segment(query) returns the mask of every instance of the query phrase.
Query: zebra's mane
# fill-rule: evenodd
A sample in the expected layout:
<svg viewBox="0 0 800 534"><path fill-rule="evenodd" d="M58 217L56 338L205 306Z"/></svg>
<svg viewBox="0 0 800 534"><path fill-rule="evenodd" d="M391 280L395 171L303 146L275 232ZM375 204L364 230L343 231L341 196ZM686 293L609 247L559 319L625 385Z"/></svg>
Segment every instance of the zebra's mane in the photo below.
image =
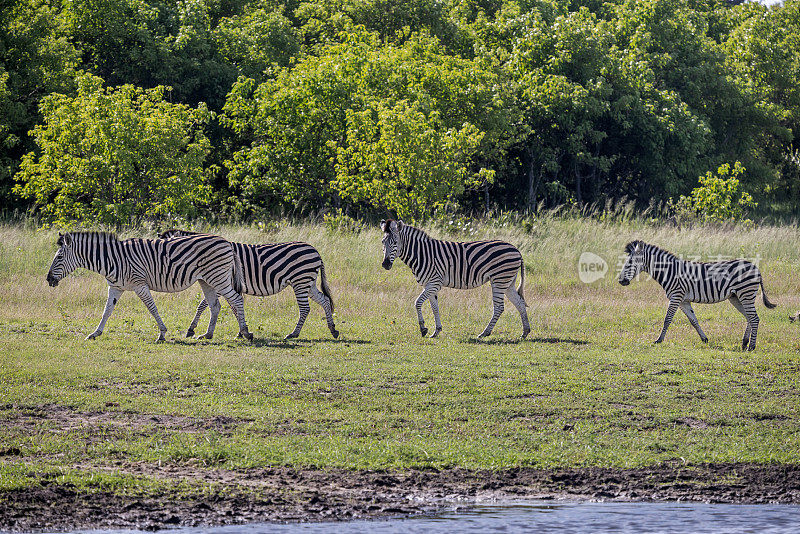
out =
<svg viewBox="0 0 800 534"><path fill-rule="evenodd" d="M425 231L419 228L410 225L404 224L403 227L407 233L413 236L420 237L430 237Z"/></svg>
<svg viewBox="0 0 800 534"><path fill-rule="evenodd" d="M669 259L677 259L677 256L669 251L652 244L647 243L640 240L636 240L631 242L626 245L626 253L631 254L636 247L638 246L644 250L646 250L651 253L654 252L660 252Z"/></svg>
<svg viewBox="0 0 800 534"><path fill-rule="evenodd" d="M73 232L69 232L63 235L60 235L57 241L57 246L63 246L64 242L64 236L68 235L72 238L73 242L78 241L83 241L89 239L93 239L98 242L110 242L119 240L116 233L110 232L88 231L77 231Z"/></svg>
<svg viewBox="0 0 800 534"><path fill-rule="evenodd" d="M158 237L160 239L165 239L171 237L185 236L200 235L199 232L196 232L178 229L173 228L165 231L159 234Z"/></svg>
<svg viewBox="0 0 800 534"><path fill-rule="evenodd" d="M389 233L392 221L398 224L398 230L400 230L407 234L414 236L418 236L429 237L429 235L423 230L405 223L399 220L391 219L387 219L383 222L383 226L382 226L384 233Z"/></svg>

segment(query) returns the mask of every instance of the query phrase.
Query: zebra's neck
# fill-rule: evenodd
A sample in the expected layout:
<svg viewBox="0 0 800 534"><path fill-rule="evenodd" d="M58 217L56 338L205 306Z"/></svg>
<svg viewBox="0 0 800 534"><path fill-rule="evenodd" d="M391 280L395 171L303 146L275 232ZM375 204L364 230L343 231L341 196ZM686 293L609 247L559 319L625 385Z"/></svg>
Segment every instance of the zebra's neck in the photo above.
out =
<svg viewBox="0 0 800 534"><path fill-rule="evenodd" d="M77 267L84 268L100 274L107 278L118 270L115 261L116 254L113 253L113 247L120 242L111 234L93 233L73 234L74 243L73 248L77 262Z"/></svg>
<svg viewBox="0 0 800 534"><path fill-rule="evenodd" d="M645 249L643 270L647 273L662 286L666 288L666 284L676 272L680 271L681 264L684 261L667 251L652 245L647 244Z"/></svg>
<svg viewBox="0 0 800 534"><path fill-rule="evenodd" d="M417 273L419 250L423 244L434 239L428 236L425 232L417 228L405 225L399 230L398 251L398 257L411 268L414 273Z"/></svg>

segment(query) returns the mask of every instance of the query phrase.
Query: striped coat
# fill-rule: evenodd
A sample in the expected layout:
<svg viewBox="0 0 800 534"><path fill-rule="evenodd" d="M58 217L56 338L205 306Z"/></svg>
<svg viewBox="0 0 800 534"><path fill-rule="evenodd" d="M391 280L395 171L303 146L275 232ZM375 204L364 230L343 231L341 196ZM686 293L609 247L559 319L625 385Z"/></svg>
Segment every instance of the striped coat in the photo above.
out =
<svg viewBox="0 0 800 534"><path fill-rule="evenodd" d="M384 234L382 242L384 254L383 267L388 270L398 257L411 268L417 280L424 288L415 303L421 335L425 336L427 332L422 314L422 307L426 299L430 301L436 328L431 337L437 337L442 329L439 313L437 293L443 287L462 289L475 288L489 282L492 289L493 312L488 324L478 338L490 335L504 308L504 297L508 298L517 309L521 317L523 329L522 338L526 337L530 330L523 290L525 272L522 257L518 249L509 243L498 241L453 242L433 239L422 230L395 220L387 220L380 223ZM519 270L521 283L517 289L513 287Z"/></svg>
<svg viewBox="0 0 800 534"><path fill-rule="evenodd" d="M108 298L101 322L96 330L86 338L93 339L101 335L108 319L124 291L135 291L156 320L160 332L158 340L163 342L167 330L157 310L150 291L171 292L183 291L198 281L208 301L214 303L212 308L219 309L218 295L222 295L233 308L240 326L240 335L251 339L245 320L241 290L242 280L240 267L229 242L216 236L196 236L167 241L163 240L135 239L119 240L113 234L94 232L75 232L59 235L58 248L46 278L51 287L57 286L59 281L77 268L84 268L101 274L109 282Z"/></svg>
<svg viewBox="0 0 800 534"><path fill-rule="evenodd" d="M295 328L286 338L297 338L310 312L309 297L324 309L329 330L335 339L339 336L334 323L333 316L334 304L326 276L324 264L317 250L309 244L300 242L255 244L232 243L235 255L242 266L242 292L247 295L266 296L277 294L290 285L295 293L299 310L299 317ZM206 305L205 299L200 302L195 316L187 332L187 337L192 336ZM181 236L200 235L193 232L172 229L162 233L160 237L169 239ZM322 292L316 286L316 280L319 273Z"/></svg>
<svg viewBox="0 0 800 534"><path fill-rule="evenodd" d="M747 324L742 342L742 349L753 350L755 346L759 321L755 305L759 289L761 289L763 301L767 309L776 307L768 299L763 287L763 280L757 265L745 260L735 260L705 263L681 260L671 253L656 246L639 241L633 241L626 246L627 257L619 278L620 284L627 285L641 272L647 272L664 288L669 302L668 308L661 333L656 343L662 342L678 308L684 312L704 343L709 341L700 326L690 303L716 303L727 299L745 317Z"/></svg>

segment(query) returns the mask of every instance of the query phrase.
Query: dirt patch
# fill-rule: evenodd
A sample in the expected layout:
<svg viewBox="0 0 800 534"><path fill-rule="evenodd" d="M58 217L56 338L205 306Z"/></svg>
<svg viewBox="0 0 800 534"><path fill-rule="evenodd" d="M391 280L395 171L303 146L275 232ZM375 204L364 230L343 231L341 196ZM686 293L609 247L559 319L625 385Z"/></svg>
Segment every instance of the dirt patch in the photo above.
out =
<svg viewBox="0 0 800 534"><path fill-rule="evenodd" d="M37 487L0 494L0 531L67 530L79 528L133 528L154 530L174 526L218 525L262 521L310 521L373 518L431 512L451 502L467 503L495 499L583 499L617 501L689 501L739 503L800 503L800 466L770 466L739 464L720 464L693 466L671 465L637 469L584 468L547 470L526 468L489 471L458 469L433 469L396 472L273 468L234 471L214 469L205 470L188 466L165 466L137 464L108 467L116 472L203 484L214 489L190 496L169 494L134 497L105 492L80 492L73 486L44 482Z"/></svg>
<svg viewBox="0 0 800 534"><path fill-rule="evenodd" d="M149 414L121 411L81 411L70 407L53 404L39 406L15 406L15 412L0 420L6 428L17 428L28 432L45 430L56 433L65 433L73 431L102 429L106 430L123 429L127 431L150 431L154 429L192 433L216 431L222 434L230 434L236 426L249 421L223 416L200 418L163 414ZM110 403L107 407L113 408L115 403Z"/></svg>

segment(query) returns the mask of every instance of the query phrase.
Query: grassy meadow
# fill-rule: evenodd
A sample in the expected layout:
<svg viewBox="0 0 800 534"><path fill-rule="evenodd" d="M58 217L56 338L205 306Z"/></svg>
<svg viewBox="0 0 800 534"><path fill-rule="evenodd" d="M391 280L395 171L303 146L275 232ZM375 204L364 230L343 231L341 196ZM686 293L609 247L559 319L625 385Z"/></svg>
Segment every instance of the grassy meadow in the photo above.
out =
<svg viewBox="0 0 800 534"><path fill-rule="evenodd" d="M134 293L125 293L99 340L84 340L100 320L106 296L106 282L97 274L80 270L50 289L44 279L55 250L56 232L6 224L0 232L0 490L13 490L54 480L127 492L167 482L141 472L141 465L237 470L278 465L393 470L425 466L479 468L581 466L635 467L668 463L738 462L792 464L800 463L800 328L786 317L800 307L800 229L794 226L680 228L634 219L607 221L544 214L526 221L498 219L431 230L434 236L463 240L491 237L509 240L522 250L526 266L525 292L533 332L522 342L519 315L509 302L491 338L475 340L491 315L490 286L470 291L442 290L439 300L444 331L441 339L420 338L413 303L420 290L407 266L398 261L390 272L383 270L379 228L353 233L331 231L320 224L278 224L265 227L226 227L215 229L229 239L248 242L303 240L315 245L323 257L334 297L339 340L332 340L316 303L298 341L283 341L298 317L292 290L267 298L246 297L246 312L254 343L235 339L238 327L226 303L213 341L183 338L199 298L199 289L174 295L154 294L167 328L167 343L156 344L157 325ZM662 288L645 277L625 288L615 282L624 243L637 237L683 255L760 257L767 293L779 308L768 311L758 299L761 322L756 352L739 350L746 322L729 303L693 306L710 342L704 346L684 315L678 313L662 345L654 345L667 307ZM588 286L578 280L578 256L590 250L610 263L610 275ZM425 305L426 322L433 327L429 305ZM207 314L196 331L203 333Z"/></svg>

